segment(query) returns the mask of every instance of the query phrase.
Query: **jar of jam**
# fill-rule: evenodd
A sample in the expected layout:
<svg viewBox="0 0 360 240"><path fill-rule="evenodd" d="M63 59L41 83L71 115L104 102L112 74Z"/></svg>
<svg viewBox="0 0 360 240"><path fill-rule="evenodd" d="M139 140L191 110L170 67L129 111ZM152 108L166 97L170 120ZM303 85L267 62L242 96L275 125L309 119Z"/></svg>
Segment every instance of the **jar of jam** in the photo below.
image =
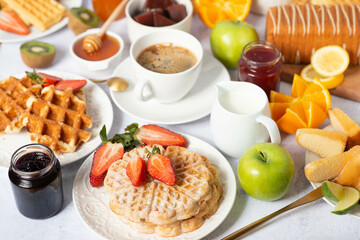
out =
<svg viewBox="0 0 360 240"><path fill-rule="evenodd" d="M11 184L17 207L20 213L26 217L34 219L41 219L48 218L56 214L61 209L63 202L63 195L62 182L61 165L51 149L46 146L39 144L29 144L18 149L12 156L8 174Z"/></svg>
<svg viewBox="0 0 360 240"><path fill-rule="evenodd" d="M279 87L280 79L280 73L282 65L281 54L279 48L274 44L269 42L263 41L255 41L247 44L243 49L238 65L238 80L250 82L255 84L262 88L270 100L270 91L273 90L278 91Z"/></svg>

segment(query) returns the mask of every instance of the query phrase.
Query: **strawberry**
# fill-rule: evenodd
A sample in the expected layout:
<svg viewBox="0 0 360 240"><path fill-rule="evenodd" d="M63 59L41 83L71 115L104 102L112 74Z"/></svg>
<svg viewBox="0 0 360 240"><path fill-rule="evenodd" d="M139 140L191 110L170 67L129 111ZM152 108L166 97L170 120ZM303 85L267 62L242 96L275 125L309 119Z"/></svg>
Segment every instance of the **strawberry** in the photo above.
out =
<svg viewBox="0 0 360 240"><path fill-rule="evenodd" d="M180 146L185 147L187 144L187 142L183 136L177 133L171 131L165 128L161 127L157 125L150 124L148 125L143 125L138 131L136 135L137 139L141 140L143 142L148 145L152 145L157 144L164 146L162 147L173 146Z"/></svg>
<svg viewBox="0 0 360 240"><path fill-rule="evenodd" d="M164 155L157 153L159 149L155 147L154 146L152 153L149 153L150 156L148 160L147 169L150 176L171 186L174 186L176 183L176 176L173 165L172 164L171 159Z"/></svg>
<svg viewBox="0 0 360 240"><path fill-rule="evenodd" d="M132 185L137 187L143 185L146 181L147 176L146 165L145 161L140 157L134 157L136 158L132 158L128 163L126 169L126 174L130 179L132 183Z"/></svg>
<svg viewBox="0 0 360 240"><path fill-rule="evenodd" d="M99 187L102 186L106 175L107 171L105 172L99 176L97 176L93 175L90 171L89 179L90 177L90 182L91 186L95 187Z"/></svg>
<svg viewBox="0 0 360 240"><path fill-rule="evenodd" d="M50 85L54 85L63 80L64 79L54 76L43 73L39 72L37 74L41 77L42 85L41 83L42 87L46 87Z"/></svg>
<svg viewBox="0 0 360 240"><path fill-rule="evenodd" d="M22 35L28 35L30 32L29 28L25 25L19 17L14 11L6 10L1 10L0 13L0 29L5 31L14 33Z"/></svg>
<svg viewBox="0 0 360 240"><path fill-rule="evenodd" d="M71 88L74 92L80 89L86 85L87 81L85 80L64 80L57 83L56 82L55 88L62 91L68 88Z"/></svg>
<svg viewBox="0 0 360 240"><path fill-rule="evenodd" d="M114 143L108 142L99 148L98 148L95 153L94 153L92 166L90 174L90 182L92 182L96 183L94 187L102 185L103 181L100 182L101 176L106 173L111 164L119 159L121 159L124 153L124 148L122 144L120 143Z"/></svg>

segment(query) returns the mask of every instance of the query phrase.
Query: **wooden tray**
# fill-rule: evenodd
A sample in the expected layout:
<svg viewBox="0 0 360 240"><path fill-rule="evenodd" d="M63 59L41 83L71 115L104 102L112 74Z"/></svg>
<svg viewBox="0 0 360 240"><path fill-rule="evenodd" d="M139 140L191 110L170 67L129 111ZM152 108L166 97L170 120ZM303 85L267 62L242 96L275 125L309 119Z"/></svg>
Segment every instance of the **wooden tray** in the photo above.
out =
<svg viewBox="0 0 360 240"><path fill-rule="evenodd" d="M346 71L344 80L342 84L335 88L330 90L331 94L352 100L360 102L360 66L350 66ZM281 80L287 82L292 82L294 73L300 74L301 70L306 65L284 64L282 68Z"/></svg>

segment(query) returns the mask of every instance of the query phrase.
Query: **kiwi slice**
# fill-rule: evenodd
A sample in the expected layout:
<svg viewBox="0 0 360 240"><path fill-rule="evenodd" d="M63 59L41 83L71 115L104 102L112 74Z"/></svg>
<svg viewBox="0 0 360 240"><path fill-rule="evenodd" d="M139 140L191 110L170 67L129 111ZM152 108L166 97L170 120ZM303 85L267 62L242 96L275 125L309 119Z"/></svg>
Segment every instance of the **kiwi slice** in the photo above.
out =
<svg viewBox="0 0 360 240"><path fill-rule="evenodd" d="M32 68L44 68L50 66L55 58L56 50L55 46L52 45L48 43L37 41L30 41L21 45L20 48L21 56L24 63L28 66Z"/></svg>
<svg viewBox="0 0 360 240"><path fill-rule="evenodd" d="M69 17L68 23L68 27L73 31L75 35L78 35L87 30L91 28L94 28L98 26L100 22L99 18L95 13L88 9L83 7L78 7L80 8L71 8L69 12L68 13L68 19Z"/></svg>

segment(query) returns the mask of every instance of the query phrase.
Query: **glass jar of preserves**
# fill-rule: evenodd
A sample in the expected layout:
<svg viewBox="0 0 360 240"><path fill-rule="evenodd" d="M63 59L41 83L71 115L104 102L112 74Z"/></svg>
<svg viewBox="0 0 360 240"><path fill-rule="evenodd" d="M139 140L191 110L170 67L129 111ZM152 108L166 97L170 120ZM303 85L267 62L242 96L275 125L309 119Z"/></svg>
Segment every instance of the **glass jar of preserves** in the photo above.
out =
<svg viewBox="0 0 360 240"><path fill-rule="evenodd" d="M61 209L63 202L63 195L62 182L61 165L51 149L46 146L39 144L29 144L18 149L12 156L8 173L17 207L20 213L26 217L34 219L41 219L48 218L56 214Z"/></svg>
<svg viewBox="0 0 360 240"><path fill-rule="evenodd" d="M273 90L278 91L280 82L280 76L282 64L281 55L279 48L274 44L269 42L263 41L255 41L247 44L243 49L238 65L238 81L245 81L253 83L259 86L264 90L270 100L270 91Z"/></svg>

